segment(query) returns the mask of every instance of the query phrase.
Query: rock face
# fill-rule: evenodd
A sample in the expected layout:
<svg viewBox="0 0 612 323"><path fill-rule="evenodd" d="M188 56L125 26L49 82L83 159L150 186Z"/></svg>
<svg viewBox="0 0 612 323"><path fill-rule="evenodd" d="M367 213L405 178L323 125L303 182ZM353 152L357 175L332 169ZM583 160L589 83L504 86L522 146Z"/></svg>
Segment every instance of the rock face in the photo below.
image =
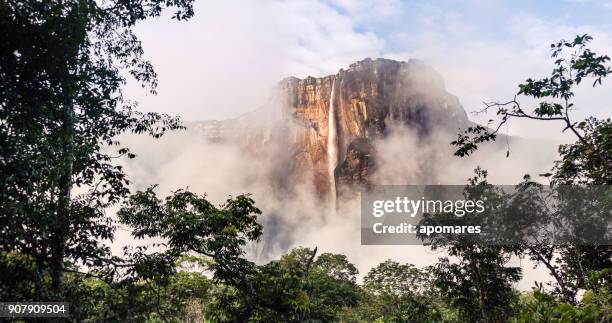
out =
<svg viewBox="0 0 612 323"><path fill-rule="evenodd" d="M375 149L368 138L355 138L349 145L347 149L346 156L342 162L336 167L335 176L337 179L337 184L339 188L338 193L341 196L350 192L356 190L365 185L371 184L372 175L376 172Z"/></svg>
<svg viewBox="0 0 612 323"><path fill-rule="evenodd" d="M455 131L469 123L467 116L456 97L446 92L442 78L437 73L420 61L412 60L401 62L385 59L367 59L355 63L335 74L319 78L309 77L302 79L291 77L280 82L273 96L265 107L236 119L204 123L199 125L212 140L235 140L249 153L269 155L281 171L277 174L281 187L292 187L301 183L312 185L322 198L329 198L330 186L330 176L335 176L337 186L353 187L370 183L376 167L376 142L383 139L396 127L402 126L413 130L420 138L438 130ZM331 106L335 110L338 152L335 170L332 175L328 169L330 161L328 156L329 114ZM335 85L334 97L330 96Z"/></svg>

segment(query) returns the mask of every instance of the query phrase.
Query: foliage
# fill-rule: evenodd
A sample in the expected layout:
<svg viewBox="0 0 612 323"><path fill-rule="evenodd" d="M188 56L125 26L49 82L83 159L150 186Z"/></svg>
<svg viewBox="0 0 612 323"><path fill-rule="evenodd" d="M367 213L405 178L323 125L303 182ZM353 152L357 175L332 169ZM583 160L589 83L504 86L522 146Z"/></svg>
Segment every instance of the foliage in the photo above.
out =
<svg viewBox="0 0 612 323"><path fill-rule="evenodd" d="M138 260L121 273L123 280L130 279L136 280L136 284L129 284L130 289L136 286L144 288L149 284L168 288L168 277L176 276L174 262L184 255L194 253L211 260L202 266L213 275L213 285L205 298L197 300L196 304L204 304L203 315L211 321L249 321L258 322L281 321L293 322L304 321L333 321L344 306L355 306L357 301L356 268L342 255L324 253L316 257L316 250L298 248L277 260L264 265L258 266L243 257L245 244L259 240L263 230L257 222L257 216L261 213L250 197L243 195L228 199L219 209L206 200L206 196L180 190L162 200L158 199L152 187L131 196L118 213L121 222L133 228L133 235L137 238L155 238L164 240L163 251L155 253L143 253L128 258ZM156 293L157 297L165 298L163 290Z"/></svg>
<svg viewBox="0 0 612 323"><path fill-rule="evenodd" d="M495 113L500 117L500 121L491 129L481 126L470 127L460 134L451 144L457 147L455 155L463 157L471 154L484 142L495 140L499 129L513 118L520 118L544 121L554 121L561 122L565 127L563 131L571 130L581 143L594 148L585 138L584 133L588 126L589 122L585 121L578 123L572 119L571 113L575 108L573 101L575 88L585 79L589 78L594 79L592 86L601 85L602 81L612 70L607 64L611 59L606 55L599 55L591 51L587 46L593 37L585 34L576 36L572 41L562 40L551 45L554 67L550 77L535 80L530 78L520 85L517 95L510 101L501 103L497 102L485 103L485 108L482 112L487 112L491 109L496 109ZM536 106L529 110L521 105L517 99L520 95L538 100ZM597 149L609 149L609 145L603 145ZM607 156L597 154L596 158L610 158Z"/></svg>
<svg viewBox="0 0 612 323"><path fill-rule="evenodd" d="M325 253L316 258L316 251L305 248L296 248L280 259L258 267L256 271L249 276L249 280L252 286L252 290L233 290L229 308L239 300L240 308L232 313L225 310L220 313L210 313L209 317L216 319L232 317L230 320L260 322L280 321L287 322L323 322L336 321L343 308L353 306L357 303L357 286L355 282L356 268L342 255Z"/></svg>
<svg viewBox="0 0 612 323"><path fill-rule="evenodd" d="M77 321L94 322L109 322L124 321L147 322L162 322L175 321L180 317L187 315L187 308L193 300L205 301L213 287L212 281L205 276L185 265L200 260L196 258L186 258L175 263L178 271L161 279L126 281L113 282L109 283L94 277L83 278L79 276L68 276L67 283L69 292L77 296L71 303L73 311L72 318Z"/></svg>
<svg viewBox="0 0 612 323"><path fill-rule="evenodd" d="M440 258L438 262L432 269L433 285L439 292L440 296L451 308L455 309L460 320L475 322L489 322L506 321L515 314L517 296L512 285L522 277L521 268L507 266L511 256L517 253L518 249L514 246L476 244L469 236L436 234L422 237L433 250L443 249L448 256ZM480 168L476 168L474 177L469 179L468 184L464 189L463 195L466 200L486 200L484 211L478 217L481 225L483 220L494 221L499 218L499 214L508 208L508 195L487 182L487 172ZM437 214L432 216L426 216L420 224L429 225L450 219L457 219L453 215ZM484 227L496 227L500 223Z"/></svg>
<svg viewBox="0 0 612 323"><path fill-rule="evenodd" d="M183 190L176 191L163 202L157 198L153 186L145 191L140 191L131 196L118 213L119 220L133 228L132 234L136 238L160 238L166 241L164 255L172 259L177 259L186 254L192 252L212 258L213 262L210 266L216 278L246 287L246 275L254 270L254 264L242 257L244 253L243 247L249 242L257 241L262 233L262 227L257 221L257 216L262 212L254 206L254 202L249 196L241 195L234 198L229 198L219 209L207 201L205 195L199 195Z"/></svg>
<svg viewBox="0 0 612 323"><path fill-rule="evenodd" d="M602 322L611 320L611 250L608 245L589 248L574 246L489 247L454 243L435 236L431 247L445 249L451 258L442 258L435 267L423 269L391 261L382 262L366 275L362 287L356 283L357 270L344 255L324 253L317 257L317 249L298 248L267 264L259 265L245 258L245 247L261 238L263 227L256 221L261 213L249 195L232 196L221 206L212 205L204 196L180 189L162 200L157 197L153 187L130 195L128 175L114 162L118 157L135 158L135 154L116 139L122 133L148 134L156 138L170 130L183 129L179 119L155 113L139 113L135 104L123 97L122 88L128 75L154 94L157 84L156 75L132 29L138 23L174 7L173 19L184 20L193 16L192 0L145 0L136 2L122 0L22 1L8 0L0 3L0 127L0 251L0 299L15 301L68 300L71 304L71 320L89 322L164 322L207 318L214 322L321 322L338 321L373 322L480 321ZM587 119L576 123L571 117L575 87L590 78L596 87L611 71L608 56L595 54L587 46L592 37L583 34L570 41L561 40L551 46L555 66L549 78L529 79L519 87L518 95L536 99L539 103L531 109L522 108L516 98L506 103L488 103L484 111L494 108L501 120L493 130L479 125L469 128L454 140L458 156L469 156L484 142L495 140L499 128L513 118L559 121L578 138L576 143L560 146L561 159L553 167L552 180L559 184L611 184L612 126L610 120ZM541 285L531 293L519 297L511 285L521 277L520 269L507 266L510 255L522 252L547 267L556 279L555 289L548 294ZM113 256L105 242L114 239L116 222L104 212L107 208L123 203L117 220L133 229L134 238L162 241L151 249L146 247L126 248L123 257ZM486 172L479 169L466 194L473 198L504 199L486 181ZM521 187L528 189L535 187L527 177ZM520 207L538 205L524 200ZM574 296L581 290L585 291L580 301Z"/></svg>
<svg viewBox="0 0 612 323"><path fill-rule="evenodd" d="M455 154L460 157L472 154L483 142L495 140L497 133L502 126L514 118L561 122L564 126L563 131L570 130L577 142L559 146L560 160L555 162L552 172L540 175L551 178L555 191L561 194L561 203L570 203L578 198L569 194L563 195L563 185L610 185L612 181L612 126L609 119L601 120L591 117L579 122L572 119L571 112L577 108L573 102L576 88L586 79L593 80L592 87L598 86L612 71L609 65L610 59L607 55L598 55L589 49L588 45L592 38L588 35L578 35L572 41L562 40L551 45L554 67L550 76L542 79L527 79L524 83L519 85L519 90L514 99L504 103L495 102L487 103L482 113L494 108L501 120L491 129L480 126L476 129L470 128L461 133L451 144L457 147ZM576 296L579 290L587 289L588 273L609 269L612 265L612 248L606 245L584 246L577 244L551 245L542 244L524 247L523 251L529 258L546 267L555 280L553 294L560 297L567 304L576 304ZM538 103L530 109L523 107L517 99L517 95L535 99ZM609 210L611 203L604 201L598 207L603 210ZM602 196L610 196L609 191ZM608 277L608 283L612 282Z"/></svg>
<svg viewBox="0 0 612 323"><path fill-rule="evenodd" d="M24 254L12 253L0 253L0 272L3 273L0 277L0 299L4 300L13 299L32 299L36 293L36 287L34 283L38 278L36 277L39 273L37 269L36 264L33 258ZM43 280L48 280L48 276L39 278Z"/></svg>
<svg viewBox="0 0 612 323"><path fill-rule="evenodd" d="M523 294L521 298L521 311L518 317L514 318L512 322L549 322L553 323L572 322L609 322L612 318L612 295L610 289L610 285L606 283L606 276L610 276L610 269L591 272L589 276L589 284L592 288L585 291L579 304L571 304L563 302L544 292L541 285L537 286L531 293Z"/></svg>
<svg viewBox="0 0 612 323"><path fill-rule="evenodd" d="M364 294L360 306L359 313L364 321L401 322L410 322L441 321L442 316L433 296L437 296L431 284L431 273L427 270L421 270L410 264L401 264L394 261L388 260L372 268L364 278L363 290Z"/></svg>
<svg viewBox="0 0 612 323"><path fill-rule="evenodd" d="M166 8L176 7L174 19L188 19L193 13L191 0L148 0L139 2L82 0L62 1L9 1L0 2L0 28L3 32L0 50L0 144L3 148L0 157L0 229L0 252L19 253L33 258L39 272L35 279L37 300L63 299L65 266L67 261L93 267L109 263L110 249L102 242L113 238L115 227L103 210L128 196L128 179L122 168L112 162L121 155L132 159L135 155L117 141L116 136L124 132L147 133L157 138L167 130L182 128L178 119L155 113L144 114L134 110L135 105L123 97L121 87L126 81L124 75L129 74L150 91L155 92L156 75L150 63L144 59L141 44L131 29L136 23L147 18L159 16ZM108 151L106 145L118 150L116 154ZM48 275L52 284L46 284L42 279Z"/></svg>
<svg viewBox="0 0 612 323"><path fill-rule="evenodd" d="M612 123L610 119L600 120L590 117L580 123L575 127L583 132L583 139L573 144L561 145L559 148L561 159L555 163L554 172L554 180L560 184L579 184L602 185L612 185L612 142Z"/></svg>
<svg viewBox="0 0 612 323"><path fill-rule="evenodd" d="M510 256L503 254L500 247L461 246L463 247L450 247L449 254L459 259L458 263L453 263L447 258L440 259L433 272L436 278L433 284L440 290L442 295L458 312L460 319L475 322L491 322L506 321L514 314L517 294L511 286L521 278L521 269L516 267L506 267Z"/></svg>

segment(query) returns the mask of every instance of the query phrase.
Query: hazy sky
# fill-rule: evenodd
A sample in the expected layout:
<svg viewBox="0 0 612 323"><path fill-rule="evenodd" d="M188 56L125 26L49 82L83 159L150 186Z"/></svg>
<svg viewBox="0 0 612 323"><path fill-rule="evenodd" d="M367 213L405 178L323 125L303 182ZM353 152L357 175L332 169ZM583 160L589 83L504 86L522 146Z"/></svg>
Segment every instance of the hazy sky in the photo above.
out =
<svg viewBox="0 0 612 323"><path fill-rule="evenodd" d="M262 105L276 82L287 76L322 76L334 73L355 61L368 57L382 57L404 60L419 58L435 68L445 79L448 91L458 96L467 111L479 109L483 100L503 100L513 97L518 83L529 77L547 76L551 68L548 44L563 38L570 38L579 33L590 33L595 39L592 48L612 55L612 1L493 1L383 1L331 0L327 1L196 1L195 18L186 22L177 22L164 17L150 20L137 26L147 56L153 63L159 75L158 96L147 95L132 83L128 88L128 95L138 100L143 111L161 111L183 116L187 120L221 119L235 117ZM576 115L610 116L612 79L601 88L593 90L587 86L578 93ZM554 124L526 123L512 123L508 130L512 134L530 137L554 137L562 127ZM486 116L477 120L490 119Z"/></svg>

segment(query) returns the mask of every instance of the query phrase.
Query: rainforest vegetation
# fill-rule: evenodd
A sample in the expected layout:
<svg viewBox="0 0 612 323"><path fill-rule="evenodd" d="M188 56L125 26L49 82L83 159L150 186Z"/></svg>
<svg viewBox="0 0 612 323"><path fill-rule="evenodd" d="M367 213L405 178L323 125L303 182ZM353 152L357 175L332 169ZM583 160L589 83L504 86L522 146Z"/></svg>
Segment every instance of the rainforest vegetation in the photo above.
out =
<svg viewBox="0 0 612 323"><path fill-rule="evenodd" d="M245 257L245 246L260 239L265 229L258 220L261 214L252 195L233 196L219 206L208 201L206 196L178 188L169 196L158 196L155 187L131 192L128 177L116 159L137 157L116 138L123 132L157 137L184 127L178 118L156 113L140 113L121 91L129 76L154 94L157 83L153 66L143 58L143 49L132 28L140 21L171 11L173 20L187 20L194 14L192 0L129 0L19 1L7 0L0 3L0 270L0 301L68 301L71 321L91 322L479 322L612 322L612 249L608 246L555 245L489 246L463 244L445 240L430 240L429 248L446 251L436 264L423 268L388 260L367 271L359 284L357 269L345 255L319 252L315 246L293 249L279 259L258 265ZM499 124L469 127L453 141L457 158L475 153L479 146L496 139L499 127L517 117L562 124L576 141L559 147L559 159L544 176L554 184L612 185L612 122L608 119L571 120L575 87L600 86L610 72L609 57L589 50L590 35L581 35L551 45L554 70L548 77L527 79L510 102L486 104L499 118ZM522 278L522 268L509 266L510 257L528 258L551 273L551 284L535 283L531 291L518 291L514 284ZM125 248L122 255L112 254L109 244L114 240L118 224L130 228L133 238L160 241L160 246ZM487 181L487 171L479 168L468 182L473 189L469 194L484 194L493 199L498 194ZM538 186L528 175L516 187ZM519 104L525 96L537 103L532 107ZM117 216L106 211L112 206L119 209Z"/></svg>

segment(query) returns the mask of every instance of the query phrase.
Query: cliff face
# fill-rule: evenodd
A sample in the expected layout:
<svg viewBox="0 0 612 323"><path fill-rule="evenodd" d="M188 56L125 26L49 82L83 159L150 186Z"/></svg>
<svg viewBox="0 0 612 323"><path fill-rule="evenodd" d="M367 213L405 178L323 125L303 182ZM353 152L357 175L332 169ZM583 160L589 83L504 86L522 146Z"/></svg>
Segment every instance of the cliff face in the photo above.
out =
<svg viewBox="0 0 612 323"><path fill-rule="evenodd" d="M283 186L291 187L300 183L312 184L321 197L327 197L332 190L330 176L335 176L335 186L352 187L370 183L376 164L376 142L385 138L394 127L402 126L411 129L421 138L435 131L455 131L469 123L467 116L456 97L446 92L442 78L428 66L417 60L402 62L384 59L365 59L336 74L320 78L309 77L304 79L291 77L280 81L275 95L265 107L241 118L213 123L202 124L209 137L221 140L232 137L246 150L256 154L273 154L279 169L279 180ZM330 135L335 135L338 155L329 155ZM336 133L330 133L330 108L335 117ZM329 164L338 165L330 173Z"/></svg>

